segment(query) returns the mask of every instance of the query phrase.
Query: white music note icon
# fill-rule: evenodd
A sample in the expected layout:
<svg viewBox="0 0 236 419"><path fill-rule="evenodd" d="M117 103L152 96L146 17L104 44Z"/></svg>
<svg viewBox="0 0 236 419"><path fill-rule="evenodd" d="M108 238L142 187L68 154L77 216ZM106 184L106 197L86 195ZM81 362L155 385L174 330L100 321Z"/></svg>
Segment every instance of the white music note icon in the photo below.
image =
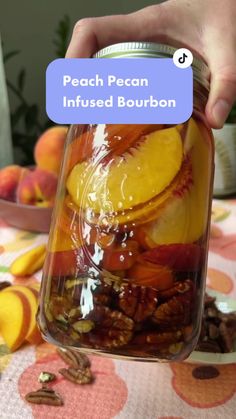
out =
<svg viewBox="0 0 236 419"><path fill-rule="evenodd" d="M181 48L177 50L176 50L173 56L173 61L176 66L180 68L185 68L190 67L193 61L193 56L190 50L189 50L185 48Z"/></svg>

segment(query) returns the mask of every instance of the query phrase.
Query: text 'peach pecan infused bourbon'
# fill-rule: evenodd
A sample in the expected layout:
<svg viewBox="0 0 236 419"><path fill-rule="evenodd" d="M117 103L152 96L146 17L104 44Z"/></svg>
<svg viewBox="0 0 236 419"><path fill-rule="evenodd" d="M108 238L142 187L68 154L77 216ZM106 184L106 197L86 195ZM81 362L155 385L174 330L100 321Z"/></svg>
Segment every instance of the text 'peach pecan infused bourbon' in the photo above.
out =
<svg viewBox="0 0 236 419"><path fill-rule="evenodd" d="M208 232L211 202L213 165L213 140L204 116L208 93L208 70L205 64L194 57L193 65L194 83L194 110L190 119L182 125L72 125L69 131L51 228L42 284L40 309L38 317L41 330L46 340L58 345L133 359L160 361L181 360L187 357L197 343L202 313L208 245ZM127 43L114 45L99 52L96 56L109 58L136 57L172 57L175 49L168 46L149 43Z"/></svg>

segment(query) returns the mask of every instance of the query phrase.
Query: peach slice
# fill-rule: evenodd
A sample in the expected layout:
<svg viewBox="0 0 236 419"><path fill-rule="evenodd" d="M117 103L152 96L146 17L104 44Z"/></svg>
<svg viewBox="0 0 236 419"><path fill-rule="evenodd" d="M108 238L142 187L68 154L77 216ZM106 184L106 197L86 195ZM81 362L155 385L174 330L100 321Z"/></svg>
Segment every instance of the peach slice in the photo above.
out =
<svg viewBox="0 0 236 419"><path fill-rule="evenodd" d="M47 249L51 252L56 252L72 250L80 247L84 244L90 245L95 243L98 239L98 230L95 226L91 226L87 224L81 216L78 209L68 195L64 199L61 203L59 203L60 206L57 212L57 216L53 228L54 234L50 237Z"/></svg>
<svg viewBox="0 0 236 419"><path fill-rule="evenodd" d="M37 312L37 310L36 310L34 315L35 321L35 325L30 334L29 332L26 339L29 343L36 345L40 344L39 343L43 342L43 339L40 331L38 325L36 318ZM33 293L35 297L37 305L37 309L38 309L39 301L39 287L35 288L37 287L30 286L29 288ZM36 285L38 285L37 283Z"/></svg>
<svg viewBox="0 0 236 419"><path fill-rule="evenodd" d="M171 200L168 200L157 220L152 222L143 228L146 238L146 242L150 247L154 247L158 244L185 243L192 243L198 240L204 233L206 229L209 212L209 202L210 198L209 194L211 189L211 177L212 163L210 149L210 141L203 137L202 132L199 128L197 123L191 118L188 125L185 142L188 146L188 154L190 159L192 170L192 183L181 191L177 189Z"/></svg>
<svg viewBox="0 0 236 419"><path fill-rule="evenodd" d="M44 245L39 245L34 248L21 255L16 259L13 262L10 267L10 271L12 275L17 276L25 276L30 275L39 270L43 267L44 259L45 261L46 250L46 246Z"/></svg>
<svg viewBox="0 0 236 419"><path fill-rule="evenodd" d="M65 275L72 276L76 275L78 262L77 261L77 251L75 250L68 250L66 251L48 252L46 256L45 262L43 270L47 275L56 276L63 276Z"/></svg>
<svg viewBox="0 0 236 419"><path fill-rule="evenodd" d="M29 286L32 290L32 288L37 290L39 292L40 291L41 283L40 282L36 282L29 285L31 286Z"/></svg>
<svg viewBox="0 0 236 419"><path fill-rule="evenodd" d="M76 248L75 241L71 238L72 234L66 233L59 227L55 227L54 231L53 235L52 235L48 245L48 251L52 252L72 250Z"/></svg>
<svg viewBox="0 0 236 419"><path fill-rule="evenodd" d="M150 286L155 288L159 290L164 290L170 288L173 284L174 280L172 272L167 266L160 265L143 260L141 256L135 264L129 269L128 273L128 277L133 284L144 286Z"/></svg>
<svg viewBox="0 0 236 419"><path fill-rule="evenodd" d="M113 271L124 270L129 269L134 264L137 257L139 253L138 250L138 243L132 240L128 240L120 245L114 244L104 249L103 252L102 266L105 270L109 271Z"/></svg>
<svg viewBox="0 0 236 419"><path fill-rule="evenodd" d="M162 128L162 125L140 125L142 124L135 125L109 124L107 125L101 125L95 128L96 127L89 126L85 132L82 132L69 144L68 149L66 172L68 174L76 164L83 162L83 161L92 157L100 158L104 157L104 161L108 162L113 156L121 155L142 136L150 133L151 132Z"/></svg>
<svg viewBox="0 0 236 419"><path fill-rule="evenodd" d="M31 309L29 301L26 297L20 290L12 292L8 292L2 291L0 294L0 333L11 351L14 351L20 347L24 341L28 333L31 322Z"/></svg>
<svg viewBox="0 0 236 419"><path fill-rule="evenodd" d="M171 202L176 194L183 194L183 191L189 188L189 186L192 182L192 171L191 164L188 158L186 156L182 163L180 170L171 183L163 192L146 203L137 206L131 209L113 214L105 214L101 216L90 211L84 211L84 217L89 224L98 225L100 229L107 229L107 226L111 227L115 230L118 225L120 231L129 229L133 230L135 224L139 226L147 223L158 218L162 214L163 210L166 206L167 202ZM145 242L148 240L144 231L138 229L136 231L137 235L137 239L144 248L149 248L149 244ZM155 246L155 242L153 242L153 246ZM148 242L151 240L149 237Z"/></svg>
<svg viewBox="0 0 236 419"><path fill-rule="evenodd" d="M68 177L67 182L67 188L74 202L77 206L94 212L101 215L108 213L127 210L141 204L149 201L165 190L170 184L177 174L181 166L183 157L183 149L181 137L179 132L175 127L167 129L155 131L143 138L121 156L114 157L110 162L105 165L102 161L94 165L90 162L84 162L75 166Z"/></svg>
<svg viewBox="0 0 236 419"><path fill-rule="evenodd" d="M31 342L32 344L32 337L34 337L36 332L34 331L37 327L36 322L36 315L38 307L38 291L22 285L14 285L9 288L9 290L6 289L1 292L8 293L14 293L19 291L19 292L23 294L28 301L30 305L31 310L30 321L29 329L27 335L25 336L25 340Z"/></svg>
<svg viewBox="0 0 236 419"><path fill-rule="evenodd" d="M151 263L169 267L171 269L178 271L186 272L191 271L191 272L198 271L200 267L204 262L204 249L197 244L182 244L177 244L160 245L142 253L141 257L143 261L151 262Z"/></svg>

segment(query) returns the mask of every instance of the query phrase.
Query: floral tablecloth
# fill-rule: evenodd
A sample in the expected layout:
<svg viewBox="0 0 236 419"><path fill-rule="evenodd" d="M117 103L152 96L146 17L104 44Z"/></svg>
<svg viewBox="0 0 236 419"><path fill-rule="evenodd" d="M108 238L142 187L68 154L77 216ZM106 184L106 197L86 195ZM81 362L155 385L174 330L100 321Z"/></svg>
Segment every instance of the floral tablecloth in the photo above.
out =
<svg viewBox="0 0 236 419"><path fill-rule="evenodd" d="M221 419L236 419L236 364L224 365L217 365L219 374L216 378L201 380L193 377L192 372L194 365L187 363L161 364L116 360L100 357L91 356L92 370L96 378L93 384L85 386L78 386L67 381L62 377L58 379L52 387L61 394L64 400L64 406L60 407L32 405L28 404L24 399L25 394L39 388L38 377L40 372L45 371L57 372L64 364L57 354L54 347L46 342L37 346L25 346L13 354L0 356L0 419L58 418L73 419L108 419L112 418L121 419L190 419L194 418ZM207 281L208 287L236 299L236 200L225 201L215 200L213 204L213 211ZM15 257L36 245L47 241L47 235L40 235L14 229L1 220L0 225L0 281L10 280L15 283L28 284L40 280L40 272L33 277L26 279L17 279L12 277L9 272L9 267Z"/></svg>

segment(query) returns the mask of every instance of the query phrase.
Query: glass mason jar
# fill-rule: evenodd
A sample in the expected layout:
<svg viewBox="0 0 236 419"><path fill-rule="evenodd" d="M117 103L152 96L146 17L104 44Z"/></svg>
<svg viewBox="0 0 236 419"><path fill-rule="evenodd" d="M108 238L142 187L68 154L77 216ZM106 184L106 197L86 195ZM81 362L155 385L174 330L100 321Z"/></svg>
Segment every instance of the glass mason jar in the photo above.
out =
<svg viewBox="0 0 236 419"><path fill-rule="evenodd" d="M193 62L194 84L194 110L191 118L183 124L173 126L155 125L73 125L69 130L59 184L56 205L54 211L42 281L40 310L38 317L41 330L46 340L55 344L115 356L146 360L182 360L188 356L197 342L200 328L204 295L213 173L213 141L211 132L207 126L204 114L208 93L207 66L195 58ZM97 57L172 57L175 49L167 46L150 43L124 43L106 48L98 53Z"/></svg>

